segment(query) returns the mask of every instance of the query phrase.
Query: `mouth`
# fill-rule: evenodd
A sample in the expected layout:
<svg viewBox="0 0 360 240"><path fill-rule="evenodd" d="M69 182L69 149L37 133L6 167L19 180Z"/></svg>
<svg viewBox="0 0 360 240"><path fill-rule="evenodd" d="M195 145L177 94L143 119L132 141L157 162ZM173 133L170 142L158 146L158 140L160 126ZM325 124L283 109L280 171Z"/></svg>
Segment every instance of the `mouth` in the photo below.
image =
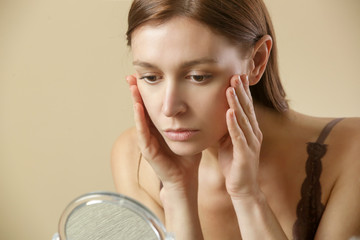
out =
<svg viewBox="0 0 360 240"><path fill-rule="evenodd" d="M179 141L179 142L191 140L190 139L193 137L199 132L199 130L189 129L184 129L180 128L182 129L168 129L164 130L164 134L166 137L167 138L172 141Z"/></svg>

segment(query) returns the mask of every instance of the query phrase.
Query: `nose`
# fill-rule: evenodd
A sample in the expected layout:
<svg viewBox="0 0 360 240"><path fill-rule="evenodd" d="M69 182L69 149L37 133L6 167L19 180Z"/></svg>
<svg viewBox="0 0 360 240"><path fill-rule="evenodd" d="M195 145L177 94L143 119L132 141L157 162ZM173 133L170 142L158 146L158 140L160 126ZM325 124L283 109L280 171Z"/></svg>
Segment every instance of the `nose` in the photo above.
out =
<svg viewBox="0 0 360 240"><path fill-rule="evenodd" d="M185 112L186 112L187 107L185 102L183 98L184 97L181 90L180 86L174 82L169 82L166 86L163 99L162 110L163 114L168 117L172 117L177 116Z"/></svg>

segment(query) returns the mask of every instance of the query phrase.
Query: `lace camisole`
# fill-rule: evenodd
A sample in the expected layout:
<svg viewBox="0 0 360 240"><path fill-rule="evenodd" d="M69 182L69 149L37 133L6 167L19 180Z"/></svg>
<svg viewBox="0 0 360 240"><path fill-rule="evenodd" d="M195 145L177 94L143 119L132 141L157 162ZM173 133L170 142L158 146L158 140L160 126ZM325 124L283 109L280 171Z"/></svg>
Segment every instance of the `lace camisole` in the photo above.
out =
<svg viewBox="0 0 360 240"><path fill-rule="evenodd" d="M321 202L321 192L320 177L322 170L321 158L326 154L327 146L324 142L332 129L342 118L332 120L326 125L320 134L316 142L309 142L307 146L308 158L306 164L306 177L301 188L301 198L298 204L296 212L297 215L297 219L293 227L293 240L310 240L314 238L322 216L325 206Z"/></svg>
<svg viewBox="0 0 360 240"><path fill-rule="evenodd" d="M307 143L308 158L306 162L306 177L301 188L301 198L297 206L296 215L297 213L297 219L293 227L293 240L310 240L314 238L322 216L325 207L321 202L321 192L320 177L322 170L321 158L326 154L327 146L324 142L334 126L344 118L339 118L331 121L324 127L316 142L311 142ZM161 180L160 182L160 190L163 186Z"/></svg>

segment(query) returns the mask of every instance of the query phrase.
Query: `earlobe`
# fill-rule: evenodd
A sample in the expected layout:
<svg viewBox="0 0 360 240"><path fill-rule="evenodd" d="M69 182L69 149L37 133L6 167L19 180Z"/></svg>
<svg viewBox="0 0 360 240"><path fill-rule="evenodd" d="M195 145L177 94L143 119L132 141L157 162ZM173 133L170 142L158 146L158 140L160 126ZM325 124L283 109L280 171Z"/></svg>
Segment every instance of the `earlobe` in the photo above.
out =
<svg viewBox="0 0 360 240"><path fill-rule="evenodd" d="M251 69L249 75L249 83L250 85L254 85L258 83L262 76L266 68L269 58L272 46L272 40L271 36L267 35L265 35L256 43L253 49L253 51L251 63Z"/></svg>

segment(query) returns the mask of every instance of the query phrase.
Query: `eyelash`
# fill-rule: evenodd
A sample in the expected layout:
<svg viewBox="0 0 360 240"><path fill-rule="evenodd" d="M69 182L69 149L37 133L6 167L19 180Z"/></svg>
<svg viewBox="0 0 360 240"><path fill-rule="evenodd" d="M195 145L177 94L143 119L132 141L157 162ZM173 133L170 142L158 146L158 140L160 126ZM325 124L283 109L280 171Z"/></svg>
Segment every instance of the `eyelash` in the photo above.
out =
<svg viewBox="0 0 360 240"><path fill-rule="evenodd" d="M189 79L196 83L200 84L204 82L212 77L212 75L208 74L203 74L205 75L198 74L200 75L192 74L194 75L189 75L185 77L185 79ZM138 78L141 80L143 80L150 84L155 84L158 80L163 79L159 76L153 75L148 75L150 76L145 76ZM200 76L201 80L196 80L193 78L199 78ZM153 80L150 80L151 79Z"/></svg>
<svg viewBox="0 0 360 240"><path fill-rule="evenodd" d="M186 79L190 79L195 82L198 83L202 83L211 78L212 76L209 74L205 74L203 75L190 75L186 77ZM199 80L195 80L194 77L196 78L197 77L201 77L201 78L200 82Z"/></svg>
<svg viewBox="0 0 360 240"><path fill-rule="evenodd" d="M161 79L161 77L154 75L148 75L150 76L145 76L138 78L141 80L143 80L150 84L153 84L160 79ZM154 80L149 80L149 78L155 78L155 80L153 79Z"/></svg>

